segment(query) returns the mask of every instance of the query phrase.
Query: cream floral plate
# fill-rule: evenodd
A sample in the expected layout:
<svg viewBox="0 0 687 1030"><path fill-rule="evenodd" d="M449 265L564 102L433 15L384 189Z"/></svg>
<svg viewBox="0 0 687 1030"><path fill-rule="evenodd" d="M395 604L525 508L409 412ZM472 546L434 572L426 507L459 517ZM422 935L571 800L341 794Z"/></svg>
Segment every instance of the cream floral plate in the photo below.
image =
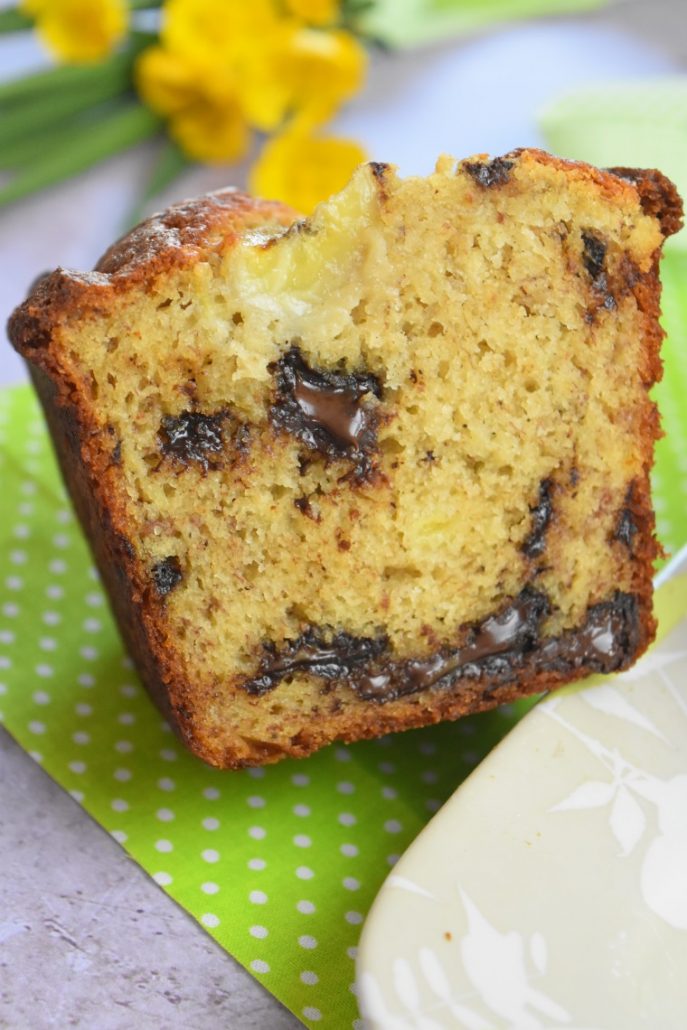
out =
<svg viewBox="0 0 687 1030"><path fill-rule="evenodd" d="M445 1027L466 1030L685 1030L687 1026L687 617L687 577L679 574L663 585L658 599L663 638L635 668L617 677L558 692L535 707L462 785L396 865L376 899L365 926L359 948L357 987L359 1004L368 1030L438 1030Z"/></svg>

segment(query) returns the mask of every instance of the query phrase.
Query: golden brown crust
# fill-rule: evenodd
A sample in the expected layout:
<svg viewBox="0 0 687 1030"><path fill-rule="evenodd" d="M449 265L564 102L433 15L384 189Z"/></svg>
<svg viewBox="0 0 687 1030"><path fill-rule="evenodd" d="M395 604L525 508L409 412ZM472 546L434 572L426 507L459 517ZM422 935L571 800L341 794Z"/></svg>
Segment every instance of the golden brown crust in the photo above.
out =
<svg viewBox="0 0 687 1030"><path fill-rule="evenodd" d="M152 595L149 583L142 581L132 548L124 532L126 524L111 485L108 457L99 446L99 430L90 425L77 398L70 398L41 368L29 364L32 380L42 405L60 467L71 498L90 545L123 639L144 683L158 705L187 745L203 757L208 744L193 739L188 712L183 702L188 687L178 672L183 666L166 636L164 622L159 616L159 603Z"/></svg>
<svg viewBox="0 0 687 1030"><path fill-rule="evenodd" d="M607 170L612 174L634 185L639 193L640 203L645 214L658 219L664 238L679 232L684 223L683 202L674 184L662 173L655 169L642 169L622 167L614 167Z"/></svg>
<svg viewBox="0 0 687 1030"><path fill-rule="evenodd" d="M84 320L111 309L125 290L150 287L162 275L231 249L245 230L292 225L297 215L281 204L258 201L230 189L178 205L143 223L108 250L90 275L59 270L42 279L10 319L9 336L16 349L26 357L47 417L65 480L92 546L125 641L148 689L186 743L202 759L225 769L276 761L285 756L302 757L335 738L350 741L460 717L532 693L543 692L571 678L568 673L549 671L487 691L479 682L461 684L460 692L425 691L408 698L315 718L285 747L245 738L231 750L199 728L192 709L204 699L196 696L172 643L167 639L161 604L142 580L126 535L126 522L116 503L108 452L103 449L77 390L61 373L58 345L62 326L72 319ZM520 150L506 157L552 165L601 187L610 198L638 199L646 212L657 219L665 236L680 229L682 208L674 186L658 172L621 169L605 172L532 150ZM656 408L648 408L641 434L644 473L628 499L628 509L637 531L633 547L634 591L640 611L637 655L648 646L656 629L651 610L652 564L657 552L649 488L654 442L659 433ZM661 376L660 349L658 252L650 272L636 277L631 287L644 317L647 362L640 372L647 388Z"/></svg>
<svg viewBox="0 0 687 1030"><path fill-rule="evenodd" d="M160 272L168 271L171 267L189 263L213 251L222 252L234 246L240 235L248 230L266 226L290 226L298 216L296 212L280 202L260 200L234 189L229 188L177 204L141 223L109 248L96 265L96 272L132 281L146 281Z"/></svg>

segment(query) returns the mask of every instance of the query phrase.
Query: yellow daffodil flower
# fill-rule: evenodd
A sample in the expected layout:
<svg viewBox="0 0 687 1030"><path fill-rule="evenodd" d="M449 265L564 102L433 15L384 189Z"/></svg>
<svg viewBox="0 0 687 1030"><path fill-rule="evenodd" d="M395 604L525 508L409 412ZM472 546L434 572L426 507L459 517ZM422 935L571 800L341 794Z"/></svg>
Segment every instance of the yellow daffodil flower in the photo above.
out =
<svg viewBox="0 0 687 1030"><path fill-rule="evenodd" d="M128 5L122 0L23 0L20 9L35 20L37 32L50 51L60 60L73 63L96 61L106 56L124 36L128 19Z"/></svg>
<svg viewBox="0 0 687 1030"><path fill-rule="evenodd" d="M164 6L161 39L166 48L178 54L203 62L209 60L240 62L247 51L261 53L264 42L274 30L279 21L273 0L167 0Z"/></svg>
<svg viewBox="0 0 687 1030"><path fill-rule="evenodd" d="M339 14L340 8L340 0L287 0L286 7L289 13L312 25L330 25L335 22Z"/></svg>
<svg viewBox="0 0 687 1030"><path fill-rule="evenodd" d="M345 186L357 165L366 160L366 154L360 145L352 140L316 137L296 129L291 128L267 142L251 172L249 183L251 191L258 196L282 200L304 214L310 214L318 203Z"/></svg>
<svg viewBox="0 0 687 1030"><path fill-rule="evenodd" d="M136 64L135 80L141 98L156 112L169 118L168 131L189 157L208 162L230 161L241 157L249 145L249 131L239 100L235 79L227 65L222 62L199 62L172 52L160 46L153 46L144 51Z"/></svg>
<svg viewBox="0 0 687 1030"><path fill-rule="evenodd" d="M208 163L221 163L238 159L246 152L250 139L249 130L236 99L232 105L219 107L204 103L181 112L169 121L169 134L189 157Z"/></svg>
<svg viewBox="0 0 687 1030"><path fill-rule="evenodd" d="M288 115L296 115L309 125L321 124L333 115L344 102L360 89L365 75L367 60L366 51L350 33L341 30L325 31L308 28L291 21L283 24L251 65L246 65L240 80L242 100L249 122L267 133L279 127Z"/></svg>

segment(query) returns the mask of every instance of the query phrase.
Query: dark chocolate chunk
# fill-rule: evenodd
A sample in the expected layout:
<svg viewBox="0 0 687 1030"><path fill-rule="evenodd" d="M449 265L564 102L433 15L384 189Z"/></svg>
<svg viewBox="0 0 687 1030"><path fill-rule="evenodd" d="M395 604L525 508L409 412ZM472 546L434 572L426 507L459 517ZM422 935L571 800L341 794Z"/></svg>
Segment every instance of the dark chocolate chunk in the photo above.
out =
<svg viewBox="0 0 687 1030"><path fill-rule="evenodd" d="M389 645L386 636L370 637L355 637L343 631L328 637L322 630L312 627L294 641L286 641L279 651L271 641L265 644L258 675L241 685L249 694L260 695L276 687L282 679L297 672L303 672L327 680L348 679L359 664L368 663L384 652Z"/></svg>
<svg viewBox="0 0 687 1030"><path fill-rule="evenodd" d="M179 416L163 416L158 436L161 451L163 455L183 465L198 463L206 472L213 463L213 456L221 453L224 447L223 424L228 417L228 413L223 410L210 414L184 410Z"/></svg>
<svg viewBox="0 0 687 1030"><path fill-rule="evenodd" d="M583 262L593 281L596 281L603 272L607 248L607 244L597 235L590 231L582 232L583 248Z"/></svg>
<svg viewBox="0 0 687 1030"><path fill-rule="evenodd" d="M321 516L313 507L309 498L305 496L302 496L294 499L294 505L301 513L315 522L319 523L321 520Z"/></svg>
<svg viewBox="0 0 687 1030"><path fill-rule="evenodd" d="M487 162L466 162L463 166L470 176L482 187L488 188L505 184L508 180L515 162L499 157Z"/></svg>
<svg viewBox="0 0 687 1030"><path fill-rule="evenodd" d="M601 305L607 310L613 310L617 306L615 298L609 288L608 278L605 268L605 262L607 251L607 243L597 234L589 230L582 232L583 248L583 262L586 269L591 278L594 289L601 296Z"/></svg>
<svg viewBox="0 0 687 1030"><path fill-rule="evenodd" d="M288 641L280 650L272 643L266 643L258 675L242 685L250 694L261 694L273 688L287 675L302 672L330 680L346 679L355 691L365 699L384 702L440 684L444 687L460 677L478 678L485 673L492 680L505 681L512 677L514 669L522 664L523 656L535 645L540 621L548 611L548 601L542 593L527 586L512 604L474 626L465 628L467 638L461 647L443 649L427 658L396 660L385 657L389 650L389 641L383 633L374 638L355 637L342 631L328 639L314 626L295 641Z"/></svg>
<svg viewBox="0 0 687 1030"><path fill-rule="evenodd" d="M538 502L536 506L530 509L532 516L532 527L522 546L523 553L529 558L537 557L542 554L545 548L545 539L546 531L551 521L553 514L552 496L553 492L553 481L547 478L542 481L540 485Z"/></svg>
<svg viewBox="0 0 687 1030"><path fill-rule="evenodd" d="M625 667L634 655L639 641L639 615L637 598L633 595L617 591L611 600L589 607L585 624L579 629L567 631L558 637L544 643L537 656L537 667L566 672L583 667L591 672L608 673Z"/></svg>
<svg viewBox="0 0 687 1030"><path fill-rule="evenodd" d="M468 630L466 642L458 648L445 648L426 658L384 662L377 668L354 673L351 686L364 699L386 702L401 696L436 686L447 687L460 678L477 679L485 676L493 682L505 682L513 678L517 669L522 666L526 655L536 644L540 622L549 611L548 601L543 593L527 586L511 604Z"/></svg>
<svg viewBox="0 0 687 1030"><path fill-rule="evenodd" d="M368 163L374 177L380 181L383 181L385 175L389 168L388 163L375 162L373 161Z"/></svg>
<svg viewBox="0 0 687 1030"><path fill-rule="evenodd" d="M171 555L155 563L152 568L152 577L157 592L159 596L164 597L170 593L183 579L183 573L180 562L177 556Z"/></svg>
<svg viewBox="0 0 687 1030"><path fill-rule="evenodd" d="M635 521L632 506L634 487L631 485L626 493L625 504L619 515L613 536L617 540L625 544L630 551L632 551L634 535L638 532L638 527Z"/></svg>
<svg viewBox="0 0 687 1030"><path fill-rule="evenodd" d="M370 469L370 457L376 446L377 412L362 402L366 395L380 396L381 388L378 379L370 373L346 373L311 369L304 360L298 347L292 346L281 359L269 368L276 377L277 399L270 412L271 421L276 428L290 433L311 449L319 452L329 459L348 458L354 462L358 474L362 475Z"/></svg>
<svg viewBox="0 0 687 1030"><path fill-rule="evenodd" d="M625 544L631 552L632 549L633 539L638 530L631 511L626 508L621 511L616 527L614 535L615 539Z"/></svg>
<svg viewBox="0 0 687 1030"><path fill-rule="evenodd" d="M430 688L446 689L460 680L485 680L485 689L492 690L517 678L531 676L543 671L568 673L581 670L607 673L627 666L636 652L640 634L638 601L634 595L616 592L611 600L589 607L583 625L551 639L541 641L541 624L551 609L546 595L527 585L511 603L474 626L463 627L464 641L459 647L443 647L427 657L393 659L387 636L380 632L376 637L356 637L344 632L329 635L314 626L294 641L286 641L280 648L271 642L265 644L257 675L241 684L248 693L259 696L275 688L285 677L301 672L330 682L343 681L365 700L383 703Z"/></svg>

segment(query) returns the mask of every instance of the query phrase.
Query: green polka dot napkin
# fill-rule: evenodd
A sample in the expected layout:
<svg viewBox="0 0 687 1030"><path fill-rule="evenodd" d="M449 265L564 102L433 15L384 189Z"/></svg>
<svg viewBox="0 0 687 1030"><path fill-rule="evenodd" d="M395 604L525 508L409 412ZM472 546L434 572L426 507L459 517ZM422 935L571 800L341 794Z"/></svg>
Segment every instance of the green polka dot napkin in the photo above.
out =
<svg viewBox="0 0 687 1030"><path fill-rule="evenodd" d="M336 1028L359 1026L353 989L355 947L363 919L390 866L469 771L511 727L527 706L520 705L446 725L346 747L335 745L306 760L238 773L212 771L184 752L149 701L123 651L84 542L61 485L41 417L28 386L0 391L0 681L2 720L14 737L128 852L177 902L307 1025ZM673 551L687 539L687 408L687 255L673 255L665 265L665 318L671 334L666 350L667 376L659 391L667 434L659 449L655 493L663 541Z"/></svg>

